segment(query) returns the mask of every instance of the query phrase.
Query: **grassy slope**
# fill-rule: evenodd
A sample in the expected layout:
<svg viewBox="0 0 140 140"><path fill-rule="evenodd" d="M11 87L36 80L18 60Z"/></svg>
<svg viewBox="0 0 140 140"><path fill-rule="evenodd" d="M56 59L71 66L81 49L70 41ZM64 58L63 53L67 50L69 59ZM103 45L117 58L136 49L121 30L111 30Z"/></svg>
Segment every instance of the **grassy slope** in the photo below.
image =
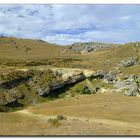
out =
<svg viewBox="0 0 140 140"><path fill-rule="evenodd" d="M119 94L112 95L106 94L108 95L97 95L79 96L76 98L72 98L60 99L55 101L51 101L40 105L29 108L28 110L34 113L36 115L32 115L15 112L13 113L0 113L1 126L0 129L0 135L139 135L140 131L139 108L139 99L134 97L131 98L129 97L118 95ZM60 115L75 116L80 118L61 121L59 127L49 123L47 119L51 115ZM105 118L113 121L111 124L105 121ZM82 117L88 119L85 121L80 121ZM127 124L131 124L131 126L125 126L125 121ZM113 124L114 120L120 122ZM93 119L94 122L88 121ZM96 122L96 118L100 120ZM43 117L38 115L43 114ZM121 123L119 123L122 122L122 126ZM45 117L46 114L46 119Z"/></svg>
<svg viewBox="0 0 140 140"><path fill-rule="evenodd" d="M35 40L23 39L11 38L7 38L4 37L0 38L0 56L6 58L20 59L35 58L50 57L59 55L60 51L64 49L65 48L56 45L50 44L46 42ZM27 48L31 49L26 52Z"/></svg>
<svg viewBox="0 0 140 140"><path fill-rule="evenodd" d="M79 64L81 65L85 66L83 67L91 68L95 70L97 70L101 69L107 71L114 70L115 67L117 67L121 60L126 60L132 57L138 57L140 58L138 55L138 52L135 51L134 48L137 48L137 50L140 50L140 48L132 46L133 45L122 45L121 47L115 48L111 48L101 49L95 52L81 54L81 57L87 59L86 61L83 61ZM122 69L122 72L127 73L131 73L133 72L138 74L139 72L140 65L135 65L133 69L133 67L129 68Z"/></svg>
<svg viewBox="0 0 140 140"><path fill-rule="evenodd" d="M66 48L65 46L61 46L53 44L48 43L40 40L20 39L11 37L1 37L0 40L0 64L9 63L19 63L19 64L29 60L32 61L39 61L58 58L64 58L62 57L66 54L68 55L70 51L66 51L64 55L63 52Z"/></svg>
<svg viewBox="0 0 140 140"><path fill-rule="evenodd" d="M68 67L88 68L96 70L101 69L108 71L113 69L113 67L116 67L120 61L128 58L137 56L140 61L140 49L132 44L124 45L119 48L109 48L98 50L94 52L82 54L76 54L68 50L64 53L61 53L65 50L65 46L59 46L39 41L25 39L7 38L0 38L0 62L6 61L10 62L19 60L18 64L23 61L20 60L25 60L29 59L35 61L33 60L52 59L56 58L65 59L64 63L69 63L63 66ZM135 97L126 97L122 95L90 95L85 96L77 97L69 99L69 98L64 100L62 99L50 102L31 108L31 111L47 115L59 115L61 114L66 115L70 115L84 117L93 117L118 120L123 121L131 122L140 123L139 118L139 103L139 99ZM68 134L68 131L71 134L83 134L83 132L88 133L88 131L95 134L111 134L111 130L113 134L118 134L123 133L124 129L118 129L114 131L112 127L109 130L109 126L105 126L101 125L96 126L95 124L89 128L89 123L87 124L74 122L65 124L59 129L55 128L50 128L47 122L44 123L44 120L38 120L35 118L14 114L0 113L1 124L0 135L8 134L10 135L15 134L19 134L23 135L27 134L42 135L50 133L51 134L55 134L55 132ZM125 73L139 74L140 65L137 65L123 69L121 70ZM124 134L135 134L135 129L133 132L128 127L128 131ZM5 67L0 69L0 70L9 71L9 69L5 64ZM69 61L69 59L79 59L79 61ZM67 131L64 131L66 126L70 126ZM75 127L77 127L80 132L75 131ZM87 131L83 130L83 126L85 126ZM97 128L91 129L94 125ZM27 48L30 48L30 50L26 52ZM60 65L57 62L56 67ZM139 51L135 51L136 48ZM106 132L101 132L104 130Z"/></svg>
<svg viewBox="0 0 140 140"><path fill-rule="evenodd" d="M117 67L121 60L123 60L127 59L131 57L138 57L140 61L140 47L135 46L135 43L131 43L120 46L122 47L106 48L100 49L95 52L86 53L80 54L75 53L68 49L68 46L61 46L53 44L38 40L21 39L13 38L6 38L1 37L0 40L0 64L2 64L11 65L8 63L17 63L17 66L27 62L28 62L29 59L29 62L33 61L32 65L43 65L41 64L49 65L57 67L70 67L83 68L87 68L97 70L102 69L106 71L109 71L114 69L114 67ZM137 73L138 75L139 71L140 65L136 65L133 67L122 69L122 72L127 73Z"/></svg>
<svg viewBox="0 0 140 140"><path fill-rule="evenodd" d="M74 98L69 98L59 99L54 101L50 101L46 103L45 103L32 107L29 108L30 111L35 113L47 115L60 115L73 116L87 118L93 118L108 119L122 121L127 122L131 122L140 124L140 118L139 120L140 114L139 106L140 104L139 99L135 97L131 97L125 96L121 94L109 94L105 93L107 94L81 95Z"/></svg>

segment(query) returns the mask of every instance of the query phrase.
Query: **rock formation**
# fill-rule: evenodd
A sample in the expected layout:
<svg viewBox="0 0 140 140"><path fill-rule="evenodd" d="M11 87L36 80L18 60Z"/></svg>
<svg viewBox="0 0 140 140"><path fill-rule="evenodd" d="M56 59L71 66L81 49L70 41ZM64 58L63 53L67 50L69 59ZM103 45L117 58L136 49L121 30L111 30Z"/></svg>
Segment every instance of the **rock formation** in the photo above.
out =
<svg viewBox="0 0 140 140"><path fill-rule="evenodd" d="M15 70L12 72L4 74L1 75L0 86L1 93L0 96L0 106L6 105L12 102L18 101L17 100L25 97L28 91L26 90L29 90L30 94L34 93L35 92L40 96L44 96L57 89L63 88L64 87L81 81L86 79L87 78L92 77L95 72L91 70L81 69L75 69L57 68L54 68L50 69L38 69L26 70L21 69Z"/></svg>
<svg viewBox="0 0 140 140"><path fill-rule="evenodd" d="M118 47L120 45L118 44L111 44L107 43L95 42L84 42L82 43L78 42L80 43L75 43L70 46L69 49L70 49L76 52L81 53L89 52L94 51L97 49L104 48L114 47Z"/></svg>

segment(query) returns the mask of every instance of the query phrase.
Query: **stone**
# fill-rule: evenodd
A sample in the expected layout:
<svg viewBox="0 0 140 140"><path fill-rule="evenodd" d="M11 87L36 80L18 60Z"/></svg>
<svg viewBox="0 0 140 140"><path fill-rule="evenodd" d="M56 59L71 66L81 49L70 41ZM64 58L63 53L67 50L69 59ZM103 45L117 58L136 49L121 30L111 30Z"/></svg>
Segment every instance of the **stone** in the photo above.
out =
<svg viewBox="0 0 140 140"><path fill-rule="evenodd" d="M106 83L112 83L116 81L116 75L110 71L109 73L104 75L104 79L108 82Z"/></svg>
<svg viewBox="0 0 140 140"><path fill-rule="evenodd" d="M124 94L127 96L137 96L137 91L132 89L130 90L129 90Z"/></svg>
<svg viewBox="0 0 140 140"><path fill-rule="evenodd" d="M126 77L128 78L121 81L118 81L114 83L114 88L119 89L121 91L125 90L125 93L124 94L128 96L137 96L138 93L139 95L139 84L137 83L137 79L138 77L134 75L130 75L132 76Z"/></svg>
<svg viewBox="0 0 140 140"><path fill-rule="evenodd" d="M137 60L137 58L131 58L127 60L126 61L122 60L120 65L126 67L132 66L136 64Z"/></svg>
<svg viewBox="0 0 140 140"><path fill-rule="evenodd" d="M119 81L115 82L113 87L116 89L122 90L126 88L127 85L125 81Z"/></svg>
<svg viewBox="0 0 140 140"><path fill-rule="evenodd" d="M37 82L31 82L32 85L31 86L37 91L40 96L43 96L48 94L53 91L64 87L65 86L67 86L84 80L87 78L88 78L92 77L95 72L91 70L87 70L85 69L81 70L77 69L71 69L65 68L67 69L59 68L57 69L53 69L53 74L55 75L56 79L51 82L51 81L47 83L47 81L44 81L44 84L42 85L41 86L39 81ZM42 75L43 77L46 75ZM38 78L37 80L39 80Z"/></svg>
<svg viewBox="0 0 140 140"><path fill-rule="evenodd" d="M105 73L101 70L98 71L94 74L94 78L99 79L103 79L105 75Z"/></svg>
<svg viewBox="0 0 140 140"><path fill-rule="evenodd" d="M94 51L101 48L117 47L118 47L118 44L111 44L99 42L85 42L81 43L83 42L77 42L79 43L75 43L70 46L69 49L73 50L74 52L81 53L85 53Z"/></svg>
<svg viewBox="0 0 140 140"><path fill-rule="evenodd" d="M98 86L94 87L92 92L95 93L96 93L101 89L99 88L101 87Z"/></svg>
<svg viewBox="0 0 140 140"><path fill-rule="evenodd" d="M91 92L88 86L84 86L83 90L85 94L86 93L87 94L91 94Z"/></svg>

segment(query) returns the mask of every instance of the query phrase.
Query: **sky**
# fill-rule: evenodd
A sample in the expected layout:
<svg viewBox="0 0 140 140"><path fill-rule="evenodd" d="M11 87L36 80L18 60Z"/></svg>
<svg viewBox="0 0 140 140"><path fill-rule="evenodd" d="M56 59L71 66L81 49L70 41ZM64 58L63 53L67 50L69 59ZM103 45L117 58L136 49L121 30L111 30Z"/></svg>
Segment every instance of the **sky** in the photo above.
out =
<svg viewBox="0 0 140 140"><path fill-rule="evenodd" d="M0 5L0 36L11 36L20 38L41 39L51 43L55 43L64 45L67 44L72 44L75 42L97 42L118 43L122 43L140 41L140 5L82 5L38 5Z"/></svg>

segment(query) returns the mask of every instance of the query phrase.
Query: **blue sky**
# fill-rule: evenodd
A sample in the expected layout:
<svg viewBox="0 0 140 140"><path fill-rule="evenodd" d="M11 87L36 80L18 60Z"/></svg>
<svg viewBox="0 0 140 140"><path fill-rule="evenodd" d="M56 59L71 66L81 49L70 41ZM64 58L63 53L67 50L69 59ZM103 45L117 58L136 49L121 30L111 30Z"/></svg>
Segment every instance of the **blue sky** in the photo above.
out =
<svg viewBox="0 0 140 140"><path fill-rule="evenodd" d="M41 39L52 43L65 44L71 44L75 42L81 42L96 41L114 43L123 43L136 41L140 41L140 5L0 5L0 35L13 36L21 38Z"/></svg>

